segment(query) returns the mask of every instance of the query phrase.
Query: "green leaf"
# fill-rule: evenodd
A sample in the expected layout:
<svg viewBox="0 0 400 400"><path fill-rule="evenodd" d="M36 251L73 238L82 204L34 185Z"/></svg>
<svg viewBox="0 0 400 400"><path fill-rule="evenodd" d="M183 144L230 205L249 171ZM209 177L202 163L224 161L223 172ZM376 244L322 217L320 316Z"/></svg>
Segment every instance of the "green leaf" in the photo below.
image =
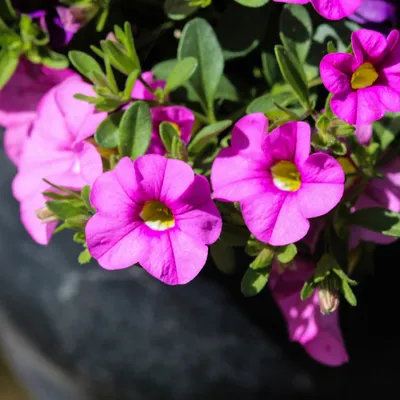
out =
<svg viewBox="0 0 400 400"><path fill-rule="evenodd" d="M174 67L168 77L165 88L164 93L167 94L172 91L183 85L192 76L196 69L198 64L197 60L193 57L188 57L179 61Z"/></svg>
<svg viewBox="0 0 400 400"><path fill-rule="evenodd" d="M297 248L295 244L291 244L277 248L277 257L278 261L285 264L290 262L294 259L297 254Z"/></svg>
<svg viewBox="0 0 400 400"><path fill-rule="evenodd" d="M79 200L52 200L46 202L48 209L52 212L59 218L63 220L81 215L87 215L87 210L83 202Z"/></svg>
<svg viewBox="0 0 400 400"><path fill-rule="evenodd" d="M188 152L185 143L177 136L173 136L171 146L171 154L172 158L177 159L184 161L188 161Z"/></svg>
<svg viewBox="0 0 400 400"><path fill-rule="evenodd" d="M201 150L204 146L205 143L215 137L216 137L230 126L231 126L232 122L231 120L223 120L207 126L202 129L196 134L194 138L190 143L188 147L188 150L196 153L196 150Z"/></svg>
<svg viewBox="0 0 400 400"><path fill-rule="evenodd" d="M121 120L119 128L119 149L121 156L130 156L133 160L142 155L145 154L149 146L151 138L152 127L152 123L149 106L145 102L137 101L130 106L125 112Z"/></svg>
<svg viewBox="0 0 400 400"><path fill-rule="evenodd" d="M18 65L19 59L18 55L16 55L12 53L7 52L3 50L3 51L0 52L0 91L12 76L14 73Z"/></svg>
<svg viewBox="0 0 400 400"><path fill-rule="evenodd" d="M97 143L102 147L107 148L113 148L118 147L119 141L119 126L124 112L120 111L115 113L111 114L104 120L102 122L98 127L95 134L95 139Z"/></svg>
<svg viewBox="0 0 400 400"><path fill-rule="evenodd" d="M249 238L245 247L245 252L250 256L255 257L265 248L266 244L262 242L259 241L253 237L250 237L250 240Z"/></svg>
<svg viewBox="0 0 400 400"><path fill-rule="evenodd" d="M166 0L164 6L164 10L168 17L174 20L182 20L195 12L199 7L195 7L190 5L191 0Z"/></svg>
<svg viewBox="0 0 400 400"><path fill-rule="evenodd" d="M316 284L322 282L329 275L334 268L340 268L336 260L332 255L328 253L324 253L323 255L317 264L315 272L313 276L313 282Z"/></svg>
<svg viewBox="0 0 400 400"><path fill-rule="evenodd" d="M234 0L238 3L244 6L249 7L258 8L256 7L261 7L268 3L270 1L268 0Z"/></svg>
<svg viewBox="0 0 400 400"><path fill-rule="evenodd" d="M179 133L175 126L172 124L168 122L162 122L159 127L159 130L160 136L165 147L168 153L172 153L172 144L174 140L174 136L175 137L179 139Z"/></svg>
<svg viewBox="0 0 400 400"><path fill-rule="evenodd" d="M313 293L316 286L312 280L309 280L305 282L302 288L300 296L302 300L305 300L309 298Z"/></svg>
<svg viewBox="0 0 400 400"><path fill-rule="evenodd" d="M76 232L73 237L74 242L81 244L87 243L86 242L86 237L85 232Z"/></svg>
<svg viewBox="0 0 400 400"><path fill-rule="evenodd" d="M241 247L245 246L249 238L250 233L246 227L224 222L220 239L224 242L231 246L236 246Z"/></svg>
<svg viewBox="0 0 400 400"><path fill-rule="evenodd" d="M125 44L126 47L129 55L135 67L134 69L137 69L140 74L141 70L141 66L140 62L136 49L132 32L131 25L127 20L124 24Z"/></svg>
<svg viewBox="0 0 400 400"><path fill-rule="evenodd" d="M341 141L337 140L335 143L330 146L330 148L334 154L338 155L339 156L343 156L347 154L348 150L346 144Z"/></svg>
<svg viewBox="0 0 400 400"><path fill-rule="evenodd" d="M262 70L265 78L269 86L272 87L280 78L280 76L279 67L275 57L271 54L270 53L262 52L261 56L262 64Z"/></svg>
<svg viewBox="0 0 400 400"><path fill-rule="evenodd" d="M140 70L135 70L131 72L128 77L125 84L124 95L126 99L130 99L132 94L133 89L140 72L138 71Z"/></svg>
<svg viewBox="0 0 400 400"><path fill-rule="evenodd" d="M221 99L228 100L234 102L239 101L239 96L238 92L236 88L228 78L224 75L223 75L218 85L217 90L215 96L216 99Z"/></svg>
<svg viewBox="0 0 400 400"><path fill-rule="evenodd" d="M276 56L282 75L287 83L291 86L294 92L295 92L303 106L307 109L309 108L309 94L308 85L305 76L304 72L300 64L296 59L294 55L282 46L278 45L274 47Z"/></svg>
<svg viewBox="0 0 400 400"><path fill-rule="evenodd" d="M260 252L250 265L250 269L257 270L269 267L272 263L274 259L275 255L275 252L273 247L269 246L265 246Z"/></svg>
<svg viewBox="0 0 400 400"><path fill-rule="evenodd" d="M267 115L271 115L279 110L276 104L280 104L281 106L285 107L291 104L295 101L297 101L296 97L292 93L285 92L274 95L272 94L267 94L259 97L253 100L247 107L246 112L248 114L259 112L261 112Z"/></svg>
<svg viewBox="0 0 400 400"><path fill-rule="evenodd" d="M85 249L79 254L78 261L81 265L89 263L92 257L91 256L88 250L89 249Z"/></svg>
<svg viewBox="0 0 400 400"><path fill-rule="evenodd" d="M137 65L133 62L128 54L123 51L113 42L107 39L103 44L104 49L110 57L110 61L114 67L124 74L129 75L133 70L137 69Z"/></svg>
<svg viewBox="0 0 400 400"><path fill-rule="evenodd" d="M226 274L231 274L235 271L236 265L236 258L235 253L233 248L222 241L218 239L214 244L210 246L210 253L213 260L217 268L222 272Z"/></svg>
<svg viewBox="0 0 400 400"><path fill-rule="evenodd" d="M266 285L268 281L270 275L271 269L269 266L268 268L260 269L255 270L251 268L248 268L242 279L241 284L241 290L242 294L246 297L251 297L257 295Z"/></svg>
<svg viewBox="0 0 400 400"><path fill-rule="evenodd" d="M83 52L79 51L71 50L68 54L70 60L73 65L81 74L90 79L89 76L94 71L99 74L104 75L101 67L97 61L94 58Z"/></svg>
<svg viewBox="0 0 400 400"><path fill-rule="evenodd" d="M357 300L349 284L346 280L342 280L341 283L340 289L348 303L352 306L356 306L357 304Z"/></svg>
<svg viewBox="0 0 400 400"><path fill-rule="evenodd" d="M90 195L91 189L89 185L87 185L83 187L81 191L81 196L84 204L87 209L91 212L95 212L96 211L91 204L90 199Z"/></svg>
<svg viewBox="0 0 400 400"><path fill-rule="evenodd" d="M66 219L64 224L62 225L66 228L77 231L84 231L84 230L89 219L89 217L84 215L77 215Z"/></svg>
<svg viewBox="0 0 400 400"><path fill-rule="evenodd" d="M198 65L190 80L190 85L196 93L205 109L212 109L213 103L218 85L222 78L224 66L224 61L221 47L212 28L207 21L197 18L186 24L183 30L178 49L178 59L181 60L187 57L193 57L197 59Z"/></svg>
<svg viewBox="0 0 400 400"><path fill-rule="evenodd" d="M291 51L295 52L297 58L301 63L305 62L311 46L313 32L312 21L308 12L304 6L292 4L286 4L280 18L280 33L281 39L285 47Z"/></svg>
<svg viewBox="0 0 400 400"><path fill-rule="evenodd" d="M356 286L357 284L357 282L356 281L349 278L346 274L340 267L338 264L336 267L332 268L333 271L338 278L345 281L350 285L352 286Z"/></svg>
<svg viewBox="0 0 400 400"><path fill-rule="evenodd" d="M53 69L64 69L68 67L69 66L69 62L68 58L64 55L53 51L48 49L43 53L41 55L41 62L43 65Z"/></svg>
<svg viewBox="0 0 400 400"><path fill-rule="evenodd" d="M349 223L353 225L357 225L370 230L384 234L389 236L400 237L400 214L383 208L374 207L372 208L367 208L361 209L353 213L349 218Z"/></svg>

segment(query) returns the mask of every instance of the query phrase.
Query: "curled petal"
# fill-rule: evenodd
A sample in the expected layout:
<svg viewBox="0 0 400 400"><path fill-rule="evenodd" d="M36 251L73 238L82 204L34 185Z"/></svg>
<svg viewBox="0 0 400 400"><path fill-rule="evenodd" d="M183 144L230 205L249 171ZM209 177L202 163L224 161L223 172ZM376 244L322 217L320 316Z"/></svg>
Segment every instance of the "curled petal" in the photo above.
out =
<svg viewBox="0 0 400 400"><path fill-rule="evenodd" d="M327 90L334 94L350 93L351 89L351 76L356 67L356 61L353 55L343 53L332 53L324 56L320 64L320 73L322 81Z"/></svg>

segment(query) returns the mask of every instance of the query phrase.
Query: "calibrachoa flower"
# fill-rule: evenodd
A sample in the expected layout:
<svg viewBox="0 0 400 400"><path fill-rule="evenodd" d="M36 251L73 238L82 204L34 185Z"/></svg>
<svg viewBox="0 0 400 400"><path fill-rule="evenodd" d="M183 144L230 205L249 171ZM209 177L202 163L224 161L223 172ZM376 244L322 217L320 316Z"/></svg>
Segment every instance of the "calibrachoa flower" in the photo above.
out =
<svg viewBox="0 0 400 400"><path fill-rule="evenodd" d="M33 64L22 58L13 76L0 92L0 125L6 128L4 140L4 146L8 156L16 164L18 164L23 145L28 136L34 121L37 115L36 109L40 100L51 88L74 74L71 70L55 70L42 66Z"/></svg>
<svg viewBox="0 0 400 400"><path fill-rule="evenodd" d="M80 77L75 76L69 78L49 91L40 102L37 112L37 119L33 126L31 135L27 140L18 167L19 171L13 182L13 194L20 202L21 219L26 228L35 241L41 244L48 244L57 222L44 224L36 216L36 211L45 205L45 199L41 192L48 190L49 186L42 179L44 178L60 186L65 186L75 189L81 189L84 185L92 183L102 172L102 162L99 154L93 145L84 140L93 135L97 127L107 114L95 112L93 105L74 99L74 94L79 93L92 96L94 92L90 86L82 81Z"/></svg>
<svg viewBox="0 0 400 400"><path fill-rule="evenodd" d="M378 170L384 175L384 179L376 178L372 179L360 196L354 206L354 211L365 208L380 207L399 213L400 211L400 157L396 157L393 161ZM350 236L350 247L355 247L361 240L373 242L380 244L389 244L395 241L395 237L385 235L353 225Z"/></svg>
<svg viewBox="0 0 400 400"><path fill-rule="evenodd" d="M363 1L364 0L275 0L273 1L278 2L296 4L304 4L311 3L317 12L325 18L332 20L338 20L348 16L352 14L359 8Z"/></svg>
<svg viewBox="0 0 400 400"><path fill-rule="evenodd" d="M399 77L400 65L400 51L399 32L395 30L390 33L387 38L381 33L369 30L363 29L352 34L352 44L354 55L343 53L334 53L324 56L320 65L321 78L326 88L334 95L331 101L331 108L338 117L347 122L354 125L368 124L383 117L386 111L400 112L400 81Z"/></svg>
<svg viewBox="0 0 400 400"><path fill-rule="evenodd" d="M323 153L310 154L310 126L304 122L288 122L267 135L268 121L262 113L255 113L242 118L235 126L232 133L231 147L222 150L213 164L211 178L215 198L223 201L240 202L244 219L249 229L257 239L272 245L283 245L295 242L303 238L309 230L309 218L317 217L325 214L335 207L341 199L344 188L344 173L338 162L332 157Z"/></svg>
<svg viewBox="0 0 400 400"><path fill-rule="evenodd" d="M162 122L169 122L173 124L177 130L180 137L186 145L189 142L195 121L195 117L192 111L185 107L179 106L160 106L151 108L152 124L153 124L152 133L152 137L148 152L162 155L166 153L165 148L159 133L159 127Z"/></svg>
<svg viewBox="0 0 400 400"><path fill-rule="evenodd" d="M286 269L283 273L279 273L277 268L273 268L269 281L270 289L273 297L281 310L286 321L290 339L300 343L311 357L323 364L331 366L339 366L349 361L339 326L337 310L327 315L322 315L320 311L318 289L316 289L311 297L303 301L300 297L300 293L305 281L311 276L314 270L312 263L298 256L295 262L295 269Z"/></svg>
<svg viewBox="0 0 400 400"><path fill-rule="evenodd" d="M86 235L89 251L103 268L113 270L129 267L138 262L149 273L163 282L171 285L184 284L196 277L206 262L208 251L207 245L214 243L218 239L222 228L222 219L210 196L210 188L207 180L203 176L195 175L190 166L179 160L168 159L158 155L144 155L133 162L128 158L123 158L113 170L105 173L95 181L91 194L91 201L97 212L89 221L86 227Z"/></svg>
<svg viewBox="0 0 400 400"><path fill-rule="evenodd" d="M361 6L357 9L355 13L348 17L359 24L364 24L371 23L380 24L388 20L394 21L396 14L396 6L392 4L390 0L363 0Z"/></svg>

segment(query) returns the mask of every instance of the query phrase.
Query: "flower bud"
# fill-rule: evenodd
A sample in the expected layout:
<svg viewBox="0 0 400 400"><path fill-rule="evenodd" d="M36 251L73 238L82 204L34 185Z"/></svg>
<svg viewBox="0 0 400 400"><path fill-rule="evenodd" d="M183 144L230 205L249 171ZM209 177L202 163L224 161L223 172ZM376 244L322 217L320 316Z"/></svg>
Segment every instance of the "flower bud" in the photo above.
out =
<svg viewBox="0 0 400 400"><path fill-rule="evenodd" d="M42 223L47 223L54 222L58 220L56 215L45 206L35 211L36 216L40 219Z"/></svg>
<svg viewBox="0 0 400 400"><path fill-rule="evenodd" d="M335 282L332 278L328 277L323 280L319 286L319 292L318 290L319 298L320 311L322 315L329 314L333 312L338 308L339 304L339 294Z"/></svg>

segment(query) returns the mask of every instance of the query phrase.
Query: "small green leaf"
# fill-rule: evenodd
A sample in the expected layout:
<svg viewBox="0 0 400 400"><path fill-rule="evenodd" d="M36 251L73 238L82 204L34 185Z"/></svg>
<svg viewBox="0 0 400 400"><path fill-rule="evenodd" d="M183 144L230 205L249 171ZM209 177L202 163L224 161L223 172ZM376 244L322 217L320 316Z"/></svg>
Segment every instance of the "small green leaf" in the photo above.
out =
<svg viewBox="0 0 400 400"><path fill-rule="evenodd" d="M277 248L277 257L278 261L285 264L290 262L294 259L297 254L297 248L295 244L291 244Z"/></svg>
<svg viewBox="0 0 400 400"><path fill-rule="evenodd" d="M86 242L86 237L85 232L76 232L73 237L74 242L80 244L85 244Z"/></svg>
<svg viewBox="0 0 400 400"><path fill-rule="evenodd" d="M142 155L145 154L149 146L151 138L152 126L152 121L149 107L145 102L137 101L130 106L125 112L121 120L119 128L119 149L121 156L130 156L133 160Z"/></svg>
<svg viewBox="0 0 400 400"><path fill-rule="evenodd" d="M59 218L63 220L80 215L87 215L87 210L83 202L79 200L71 200L55 200L47 201L46 204L49 210L55 214Z"/></svg>
<svg viewBox="0 0 400 400"><path fill-rule="evenodd" d="M129 74L125 84L124 95L127 99L130 99L131 97L134 86L139 75L139 70L136 69Z"/></svg>
<svg viewBox="0 0 400 400"><path fill-rule="evenodd" d="M177 136L173 136L171 146L171 154L172 158L177 159L184 161L188 161L188 152L185 143Z"/></svg>
<svg viewBox="0 0 400 400"><path fill-rule="evenodd" d="M346 144L338 140L335 143L330 146L330 148L334 154L338 155L339 156L343 156L347 154L348 150Z"/></svg>
<svg viewBox="0 0 400 400"><path fill-rule="evenodd" d="M66 219L64 224L63 224L65 228L66 228L77 231L84 231L84 230L89 219L89 217L85 215L77 215Z"/></svg>
<svg viewBox="0 0 400 400"><path fill-rule="evenodd" d="M196 149L198 150L203 148L205 143L211 139L218 136L222 132L228 128L232 124L232 120L223 120L207 126L202 129L198 132L190 143L188 147L189 151L196 153Z"/></svg>
<svg viewBox="0 0 400 400"><path fill-rule="evenodd" d="M214 244L210 246L210 253L213 260L217 268L222 272L226 274L231 274L235 271L236 265L236 258L235 253L233 248L222 241L218 239Z"/></svg>
<svg viewBox="0 0 400 400"><path fill-rule="evenodd" d="M92 206L90 200L90 195L91 189L89 185L87 185L83 187L81 191L81 196L84 204L87 209L91 212L95 212L95 210Z"/></svg>
<svg viewBox="0 0 400 400"><path fill-rule="evenodd" d="M349 285L354 286L358 285L356 281L349 278L346 274L340 267L338 264L337 267L335 267L332 269L336 276L341 280L342 280L346 281Z"/></svg>
<svg viewBox="0 0 400 400"><path fill-rule="evenodd" d="M81 265L89 263L92 257L91 256L88 250L89 249L84 249L80 254L78 258L78 261Z"/></svg>
<svg viewBox="0 0 400 400"><path fill-rule="evenodd" d="M249 7L258 8L256 7L261 7L268 3L270 1L268 0L234 0L238 3L244 6Z"/></svg>
<svg viewBox="0 0 400 400"><path fill-rule="evenodd" d="M172 145L174 138L175 137L179 139L179 133L174 125L168 122L162 122L159 127L159 130L160 136L167 152L170 153L172 152Z"/></svg>
<svg viewBox="0 0 400 400"><path fill-rule="evenodd" d="M327 44L327 50L328 54L334 53L338 52L337 51L335 44L331 41L330 40Z"/></svg>
<svg viewBox="0 0 400 400"><path fill-rule="evenodd" d="M68 58L64 55L53 51L48 49L46 49L46 51L41 53L41 62L43 65L53 69L64 69L68 67L69 66L69 62Z"/></svg>
<svg viewBox="0 0 400 400"><path fill-rule="evenodd" d="M174 67L168 77L165 88L164 93L167 94L172 91L185 84L188 79L192 76L196 69L198 64L197 60L193 57L186 57L188 58L181 59Z"/></svg>
<svg viewBox="0 0 400 400"><path fill-rule="evenodd" d="M107 148L113 148L118 147L119 141L119 126L124 112L120 111L115 113L110 114L98 127L95 134L95 139L98 144L102 147Z"/></svg>
<svg viewBox="0 0 400 400"><path fill-rule="evenodd" d="M342 280L340 289L348 303L352 306L356 306L357 304L357 300L349 284L346 280Z"/></svg>
<svg viewBox="0 0 400 400"><path fill-rule="evenodd" d="M0 91L12 76L14 73L18 65L19 59L18 55L11 53L7 52L3 50L3 51L0 52Z"/></svg>
<svg viewBox="0 0 400 400"><path fill-rule="evenodd" d="M94 58L83 52L79 51L72 50L68 54L70 61L79 72L86 77L89 78L90 73L95 71L99 74L104 75L101 67L97 61Z"/></svg>
<svg viewBox="0 0 400 400"><path fill-rule="evenodd" d="M215 98L218 99L222 99L230 101L235 102L239 101L239 94L236 88L228 78L224 75L223 75L219 83L215 94Z"/></svg>
<svg viewBox="0 0 400 400"><path fill-rule="evenodd" d="M265 248L266 244L262 242L261 242L253 237L250 237L247 242L245 249L246 254L248 254L250 256L255 257Z"/></svg>
<svg viewBox="0 0 400 400"><path fill-rule="evenodd" d="M224 242L231 246L237 246L241 247L245 246L249 238L250 233L246 227L224 222L220 239Z"/></svg>
<svg viewBox="0 0 400 400"><path fill-rule="evenodd" d="M316 286L312 280L309 280L305 282L302 288L300 296L302 300L305 300L309 298L313 293Z"/></svg>
<svg viewBox="0 0 400 400"><path fill-rule="evenodd" d="M351 215L349 219L349 223L353 225L357 225L370 230L384 234L389 236L400 237L400 214L383 208L373 207L375 208L367 208L361 209L355 212Z"/></svg>
<svg viewBox="0 0 400 400"><path fill-rule="evenodd" d="M131 59L135 67L134 69L137 69L140 74L141 70L141 66L139 58L137 54L133 36L132 31L131 25L127 20L124 24L125 44L126 48Z"/></svg>
<svg viewBox="0 0 400 400"><path fill-rule="evenodd" d="M127 53L122 50L113 42L107 39L103 44L104 49L110 57L110 61L114 67L124 74L128 75L134 70L138 68L131 59Z"/></svg>
<svg viewBox="0 0 400 400"><path fill-rule="evenodd" d="M248 268L242 279L241 284L241 290L242 294L246 297L251 297L257 295L266 285L268 281L270 275L271 269L269 266L268 268L260 269L255 270L251 268Z"/></svg>
<svg viewBox="0 0 400 400"><path fill-rule="evenodd" d="M276 104L280 104L281 106L285 107L291 104L295 101L297 101L296 97L292 93L284 92L275 95L271 94L267 94L259 97L255 99L247 106L246 113L249 114L259 112L261 112L267 115L278 111Z"/></svg>
<svg viewBox="0 0 400 400"><path fill-rule="evenodd" d="M315 284L319 283L325 279L326 279L329 274L330 276L331 271L335 268L340 268L340 267L335 259L332 255L328 253L324 253L323 255L317 264L315 272L312 279Z"/></svg>
<svg viewBox="0 0 400 400"><path fill-rule="evenodd" d="M166 0L164 6L164 10L168 17L174 20L182 20L184 19L196 11L200 7L195 7L190 5L191 0Z"/></svg>
<svg viewBox="0 0 400 400"><path fill-rule="evenodd" d="M298 97L303 106L307 109L309 108L309 93L307 81L303 70L300 64L296 59L296 57L283 46L278 45L274 47L276 56L282 75L287 83L291 86L293 90Z"/></svg>
<svg viewBox="0 0 400 400"><path fill-rule="evenodd" d="M261 55L262 65L262 70L265 78L269 86L271 87L279 80L280 76L279 67L277 63L276 59L272 54L264 52L263 51Z"/></svg>
<svg viewBox="0 0 400 400"><path fill-rule="evenodd" d="M269 267L272 263L274 259L275 255L275 252L273 247L269 246L265 246L260 252L250 265L250 269L257 270Z"/></svg>

